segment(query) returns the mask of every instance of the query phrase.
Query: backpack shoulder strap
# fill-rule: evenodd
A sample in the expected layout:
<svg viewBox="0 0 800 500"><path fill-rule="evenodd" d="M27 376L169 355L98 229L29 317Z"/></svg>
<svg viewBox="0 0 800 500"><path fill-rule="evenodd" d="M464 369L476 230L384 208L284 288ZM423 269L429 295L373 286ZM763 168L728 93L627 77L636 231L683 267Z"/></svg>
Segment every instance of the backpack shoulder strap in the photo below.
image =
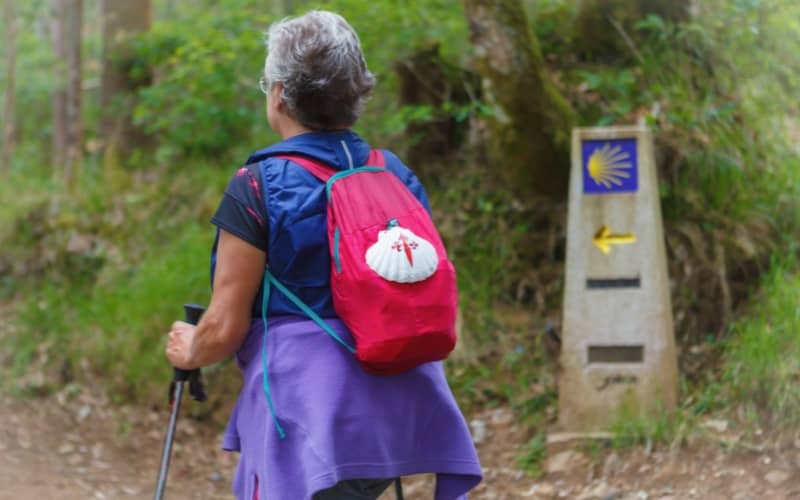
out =
<svg viewBox="0 0 800 500"><path fill-rule="evenodd" d="M280 155L275 157L278 158L292 161L303 168L323 182L327 182L337 171L334 169L318 162L302 156L290 155Z"/></svg>
<svg viewBox="0 0 800 500"><path fill-rule="evenodd" d="M330 167L319 162L306 157L295 155L278 155L274 158L289 160L297 164L323 182L326 182L338 172L338 171ZM386 168L385 157L381 151L373 148L370 152L365 165Z"/></svg>
<svg viewBox="0 0 800 500"><path fill-rule="evenodd" d="M384 168L386 167L385 157L382 151L377 149L372 149L369 154L366 164L368 166L374 166Z"/></svg>

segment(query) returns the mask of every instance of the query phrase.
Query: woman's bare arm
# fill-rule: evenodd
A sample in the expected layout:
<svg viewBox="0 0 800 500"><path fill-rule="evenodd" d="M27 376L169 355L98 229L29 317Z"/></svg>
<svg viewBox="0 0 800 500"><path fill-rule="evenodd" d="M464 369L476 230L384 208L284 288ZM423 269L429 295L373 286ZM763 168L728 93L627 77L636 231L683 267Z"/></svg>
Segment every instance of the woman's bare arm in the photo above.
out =
<svg viewBox="0 0 800 500"><path fill-rule="evenodd" d="M196 328L184 322L177 322L173 324L166 350L167 356L175 367L188 370L206 366L231 356L238 350L248 331L251 321L251 311L252 303L263 278L266 262L266 256L264 252L230 233L221 229L217 252L217 257L211 303Z"/></svg>

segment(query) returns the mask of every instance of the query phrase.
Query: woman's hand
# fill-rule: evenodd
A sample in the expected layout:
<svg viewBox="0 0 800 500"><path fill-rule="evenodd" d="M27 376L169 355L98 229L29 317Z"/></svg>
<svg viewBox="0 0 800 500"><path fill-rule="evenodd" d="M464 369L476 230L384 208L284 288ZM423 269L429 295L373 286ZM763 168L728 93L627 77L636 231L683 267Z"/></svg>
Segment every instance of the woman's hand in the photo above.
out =
<svg viewBox="0 0 800 500"><path fill-rule="evenodd" d="M174 367L185 370L191 370L199 367L192 361L192 354L195 340L196 326L180 321L176 321L172 325L165 351L168 359Z"/></svg>

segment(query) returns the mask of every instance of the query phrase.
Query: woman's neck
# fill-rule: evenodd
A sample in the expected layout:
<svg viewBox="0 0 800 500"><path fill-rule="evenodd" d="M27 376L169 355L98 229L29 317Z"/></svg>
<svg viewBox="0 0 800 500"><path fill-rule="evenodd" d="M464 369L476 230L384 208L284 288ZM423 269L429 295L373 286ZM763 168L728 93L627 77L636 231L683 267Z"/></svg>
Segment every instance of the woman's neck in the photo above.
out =
<svg viewBox="0 0 800 500"><path fill-rule="evenodd" d="M314 131L298 123L293 120L291 120L282 127L279 134L284 140L299 135Z"/></svg>

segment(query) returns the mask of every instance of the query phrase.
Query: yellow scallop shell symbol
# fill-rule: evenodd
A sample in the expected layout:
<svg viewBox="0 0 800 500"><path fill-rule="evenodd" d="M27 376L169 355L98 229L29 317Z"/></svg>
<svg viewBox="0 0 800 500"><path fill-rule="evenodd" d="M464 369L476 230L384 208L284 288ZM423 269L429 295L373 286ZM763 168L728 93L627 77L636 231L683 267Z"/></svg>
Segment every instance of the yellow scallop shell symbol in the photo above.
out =
<svg viewBox="0 0 800 500"><path fill-rule="evenodd" d="M596 183L603 186L608 189L612 189L612 183L618 186L622 185L622 179L630 178L630 173L625 171L631 168L630 155L619 146L612 147L609 143L605 143L602 147L595 149L588 161L587 169L590 176Z"/></svg>

